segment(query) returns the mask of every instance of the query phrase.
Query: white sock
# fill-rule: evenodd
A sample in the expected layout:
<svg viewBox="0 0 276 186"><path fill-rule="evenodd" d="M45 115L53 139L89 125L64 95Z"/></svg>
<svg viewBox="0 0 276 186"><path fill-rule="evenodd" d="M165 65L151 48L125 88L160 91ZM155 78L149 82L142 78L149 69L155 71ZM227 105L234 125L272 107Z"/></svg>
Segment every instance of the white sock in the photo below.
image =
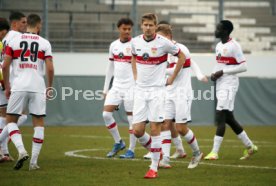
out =
<svg viewBox="0 0 276 186"><path fill-rule="evenodd" d="M113 137L113 138L115 142L116 143L120 143L121 137L119 133L119 131L116 123L113 117L113 113L112 112L108 112L104 111L103 114L103 118L106 126L109 131Z"/></svg>
<svg viewBox="0 0 276 186"><path fill-rule="evenodd" d="M185 136L184 137L184 138L190 146L191 147L194 154L197 153L199 153L200 152L197 140L192 130L190 128L189 130Z"/></svg>
<svg viewBox="0 0 276 186"><path fill-rule="evenodd" d="M19 153L23 153L26 152L26 151L23 144L22 137L20 133L19 129L16 123L10 123L6 126L8 127L8 131L12 141L15 145Z"/></svg>
<svg viewBox="0 0 276 186"><path fill-rule="evenodd" d="M1 144L1 150L4 155L9 155L8 143L9 139L10 138L5 138Z"/></svg>
<svg viewBox="0 0 276 186"><path fill-rule="evenodd" d="M27 119L27 115L23 114L19 117L19 118L17 123L18 127L25 123L26 122L28 118Z"/></svg>
<svg viewBox="0 0 276 186"><path fill-rule="evenodd" d="M4 155L5 153L3 151L4 151L6 147L8 145L4 144L6 143L6 136L8 136L7 128L5 131L4 129L6 125L6 121L5 117L0 117L0 139L1 149L2 151ZM4 150L3 149L4 147Z"/></svg>
<svg viewBox="0 0 276 186"><path fill-rule="evenodd" d="M238 137L247 148L254 146L253 145L253 143L249 138L244 130L239 134L237 135Z"/></svg>
<svg viewBox="0 0 276 186"><path fill-rule="evenodd" d="M0 134L2 130L6 125L6 118L4 117L0 117Z"/></svg>
<svg viewBox="0 0 276 186"><path fill-rule="evenodd" d="M127 117L129 124L129 151L130 149L133 153L134 152L136 144L137 139L134 134L132 125L133 117L133 116L128 115Z"/></svg>
<svg viewBox="0 0 276 186"><path fill-rule="evenodd" d="M172 138L172 141L175 146L177 151L180 152L186 153L185 152L183 145L182 140L179 134L176 138Z"/></svg>
<svg viewBox="0 0 276 186"><path fill-rule="evenodd" d="M32 164L37 164L37 160L40 153L40 151L42 147L42 145L44 141L44 127L34 127L34 132L32 146L32 156L30 162Z"/></svg>
<svg viewBox="0 0 276 186"><path fill-rule="evenodd" d="M150 150L151 146L152 140L149 134L145 132L143 136L139 138L138 137L138 142L143 146L149 150Z"/></svg>
<svg viewBox="0 0 276 186"><path fill-rule="evenodd" d="M8 128L9 127L5 126L2 131L0 135L0 143L1 143L8 138L9 135Z"/></svg>
<svg viewBox="0 0 276 186"><path fill-rule="evenodd" d="M2 117L0 117L0 123L1 127L4 127L0 129L0 143L1 147L0 147L3 154L6 155L4 154L9 154L8 143L9 140L8 135L9 137L8 129L6 125L6 119Z"/></svg>
<svg viewBox="0 0 276 186"><path fill-rule="evenodd" d="M221 144L223 140L223 137L215 135L214 140L214 142L212 152L217 153L218 154Z"/></svg>
<svg viewBox="0 0 276 186"><path fill-rule="evenodd" d="M167 131L163 131L161 132L162 148L163 156L169 159L170 155L171 141L171 131L169 130Z"/></svg>
<svg viewBox="0 0 276 186"><path fill-rule="evenodd" d="M150 166L150 170L151 169L157 172L159 160L160 160L160 154L162 150L161 145L162 145L161 142L161 137L160 135L158 136L154 136L150 137L152 138L151 150L150 148L151 154L151 161L152 161Z"/></svg>

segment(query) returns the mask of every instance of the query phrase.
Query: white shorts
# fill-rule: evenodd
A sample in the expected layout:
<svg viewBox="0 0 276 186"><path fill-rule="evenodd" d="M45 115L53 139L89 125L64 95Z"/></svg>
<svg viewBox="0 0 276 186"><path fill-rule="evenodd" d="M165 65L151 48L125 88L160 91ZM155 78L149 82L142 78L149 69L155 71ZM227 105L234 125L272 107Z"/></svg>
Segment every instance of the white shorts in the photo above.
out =
<svg viewBox="0 0 276 186"><path fill-rule="evenodd" d="M185 95L187 96L179 97L174 97L168 96L166 97L165 106L165 119L171 120L175 119L175 123L186 123L190 121L191 121L191 113L192 97L189 95Z"/></svg>
<svg viewBox="0 0 276 186"><path fill-rule="evenodd" d="M5 95L5 90L4 92L1 88L0 93L0 108L8 107L7 106L8 101Z"/></svg>
<svg viewBox="0 0 276 186"><path fill-rule="evenodd" d="M105 106L108 105L119 105L123 102L124 103L124 107L126 112L132 112L133 110L133 86L132 88L126 89L122 89L120 90L115 88L111 88L107 94L104 104Z"/></svg>
<svg viewBox="0 0 276 186"><path fill-rule="evenodd" d="M226 110L233 111L234 109L234 107L235 97L238 90L238 87L233 86L229 86L228 88L221 89L217 89L216 91L217 105L216 110Z"/></svg>
<svg viewBox="0 0 276 186"><path fill-rule="evenodd" d="M12 114L21 115L26 108L28 108L30 114L36 116L46 116L46 94L42 93L15 91L17 92L12 92L8 102L7 113L8 114Z"/></svg>
<svg viewBox="0 0 276 186"><path fill-rule="evenodd" d="M151 122L163 122L164 120L164 115L165 95L165 88L161 87L163 88L155 88L151 90L144 89L138 88L135 89L134 97L133 118L133 124L139 123L142 122L149 120Z"/></svg>

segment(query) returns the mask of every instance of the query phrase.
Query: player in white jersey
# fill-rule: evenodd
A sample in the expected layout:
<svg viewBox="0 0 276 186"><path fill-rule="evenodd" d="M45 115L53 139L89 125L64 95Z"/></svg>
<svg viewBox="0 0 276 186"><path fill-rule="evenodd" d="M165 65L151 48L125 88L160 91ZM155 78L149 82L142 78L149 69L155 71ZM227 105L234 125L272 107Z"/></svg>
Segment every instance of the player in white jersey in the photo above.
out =
<svg viewBox="0 0 276 186"><path fill-rule="evenodd" d="M0 18L0 62L2 65L2 57L3 45L2 41L5 36L9 30L10 28L8 21L4 18ZM8 161L12 160L10 156L4 156L6 155L2 154L1 145L0 148L0 162ZM1 68L0 69L0 82L1 86L0 89L3 90L5 89L4 85L4 81ZM6 124L2 122L3 117L1 117L0 126L0 134L1 134L3 129L5 125ZM0 103L3 103L2 98L5 97L4 95L2 96L0 96ZM0 108L1 116L3 116L2 112L3 109ZM6 103L5 104L6 106Z"/></svg>
<svg viewBox="0 0 276 186"><path fill-rule="evenodd" d="M2 88L0 91L0 108L1 112L0 123L0 129L2 129L2 131L0 135L0 143L3 154L2 159L1 157L0 162L11 161L13 160L11 156L9 155L8 144L9 137L8 136L8 131L6 127L6 109L8 101L4 93L4 85L2 82ZM4 57L5 49L13 39L22 33L26 31L27 22L26 17L25 15L20 12L13 12L10 16L9 18L11 27L11 29L6 35L2 42L3 42L3 48L4 48L1 55L3 60ZM23 114L19 117L18 126L19 126L24 123L27 119L27 115ZM13 75L11 75L10 80L11 82L12 80ZM11 70L11 74L14 74L13 73L12 68ZM1 61L2 65L3 61Z"/></svg>
<svg viewBox="0 0 276 186"><path fill-rule="evenodd" d="M113 116L113 113L117 106L124 102L124 106L129 124L129 134L130 136L129 143L130 141L129 148L124 155L120 155L120 158L134 158L134 151L136 142L136 138L133 133L132 126L133 95L133 88L135 83L132 70L131 61L132 54L131 53L131 34L133 23L131 19L127 18L122 18L118 21L117 25L119 33L119 39L118 39L111 43L109 51L109 57L110 61L107 69L104 87L105 100L103 113L103 117L105 124L107 128L111 134L115 142L113 148L107 155L107 157L113 157L121 150L125 148L125 142L121 138L118 128ZM108 90L112 77L114 76L112 87L110 90Z"/></svg>
<svg viewBox="0 0 276 186"><path fill-rule="evenodd" d="M24 108L28 107L29 112L32 116L34 131L32 147L32 155L30 163L29 170L34 170L39 169L37 161L44 139L44 117L46 113L46 96L48 93L49 89L46 89L44 78L45 70L47 75L47 88L52 87L54 71L51 48L49 41L43 38L38 35L41 29L42 23L41 18L35 14L30 14L27 19L27 33L18 36L12 40L6 48L3 69L4 79L6 88L5 92L7 97L9 100L7 110L7 125L9 134L19 153L18 159L14 168L16 170L20 169L25 161L29 158L29 156L24 147L21 134L17 125L18 119ZM10 71L9 69L12 64L14 75L14 79L12 83L12 87L10 86L9 77Z"/></svg>
<svg viewBox="0 0 276 186"><path fill-rule="evenodd" d="M235 119L233 114L235 97L238 90L239 84L239 80L236 74L247 71L246 61L242 51L241 47L238 42L230 38L230 34L233 30L233 24L228 20L223 20L216 26L215 36L221 40L216 47L216 57L217 63L215 67L211 76L211 80L216 82L216 95L217 99L216 116L215 120L217 128L212 151L203 159L210 160L216 160L219 158L218 154L223 138L225 131L225 123L227 123L246 147L244 154L240 159L246 159L258 150L257 146L255 146L249 138L246 133L241 126Z"/></svg>
<svg viewBox="0 0 276 186"><path fill-rule="evenodd" d="M134 38L132 42L132 52L133 54L132 61L134 77L136 81L136 85L134 95L133 120L134 135L138 138L138 142L152 152L150 169L143 178L157 178L157 173L158 163L160 159L161 151L161 138L160 134L161 128L161 124L164 120L165 85L171 85L173 82L185 61L185 56L181 50L168 39L160 35L156 34L157 18L155 14L148 13L142 16L141 27L143 34ZM179 59L173 74L166 80L166 74L167 58L169 53L178 56ZM146 124L147 119L150 121L151 131L151 136L145 132Z"/></svg>
<svg viewBox="0 0 276 186"><path fill-rule="evenodd" d="M186 60L181 71L180 71L173 84L166 87L165 113L165 121L162 126L162 130L161 134L162 138L162 143L163 159L160 161L159 166L165 168L169 168L171 167L169 163L171 140L171 134L176 133L175 126L172 120L175 120L177 132L184 138L191 147L193 151L193 156L188 168L195 168L198 164L201 159L203 154L201 153L198 145L197 140L192 130L188 128L187 124L191 119L191 104L193 96L192 94L191 77L191 72L190 68L191 64L191 60L190 53L187 47L180 43L176 43L176 44L186 56ZM166 24L160 24L157 29L157 33L162 35L172 41L172 30L170 26ZM169 67L166 72L170 75L174 71L174 67L178 58L174 56L169 56L168 60L170 64L169 63ZM182 146L182 143L178 146Z"/></svg>

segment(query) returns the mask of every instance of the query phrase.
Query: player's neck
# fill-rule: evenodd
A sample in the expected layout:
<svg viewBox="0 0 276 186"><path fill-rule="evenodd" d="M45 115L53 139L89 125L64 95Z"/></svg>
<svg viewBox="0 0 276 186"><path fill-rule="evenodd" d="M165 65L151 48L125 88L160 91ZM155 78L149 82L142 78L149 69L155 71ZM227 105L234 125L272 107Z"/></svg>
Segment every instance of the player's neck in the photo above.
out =
<svg viewBox="0 0 276 186"><path fill-rule="evenodd" d="M119 38L122 43L125 43L129 41L131 39L129 38L120 38L122 37Z"/></svg>
<svg viewBox="0 0 276 186"><path fill-rule="evenodd" d="M27 31L28 33L37 34L38 32L36 28L27 28Z"/></svg>
<svg viewBox="0 0 276 186"><path fill-rule="evenodd" d="M144 34L144 38L146 41L150 41L154 39L156 35L157 34L149 35L148 36Z"/></svg>
<svg viewBox="0 0 276 186"><path fill-rule="evenodd" d="M226 36L221 38L221 42L224 44L228 42L230 38L229 36Z"/></svg>

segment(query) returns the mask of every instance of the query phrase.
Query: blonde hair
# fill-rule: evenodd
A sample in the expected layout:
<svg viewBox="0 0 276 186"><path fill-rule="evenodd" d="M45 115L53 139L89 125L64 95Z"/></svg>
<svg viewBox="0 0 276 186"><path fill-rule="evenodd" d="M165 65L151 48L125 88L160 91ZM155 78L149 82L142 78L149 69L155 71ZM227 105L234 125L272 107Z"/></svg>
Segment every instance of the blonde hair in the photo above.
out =
<svg viewBox="0 0 276 186"><path fill-rule="evenodd" d="M142 24L145 20L149 20L154 21L154 24L157 25L158 19L156 15L152 13L147 13L142 16L142 20L141 22Z"/></svg>

